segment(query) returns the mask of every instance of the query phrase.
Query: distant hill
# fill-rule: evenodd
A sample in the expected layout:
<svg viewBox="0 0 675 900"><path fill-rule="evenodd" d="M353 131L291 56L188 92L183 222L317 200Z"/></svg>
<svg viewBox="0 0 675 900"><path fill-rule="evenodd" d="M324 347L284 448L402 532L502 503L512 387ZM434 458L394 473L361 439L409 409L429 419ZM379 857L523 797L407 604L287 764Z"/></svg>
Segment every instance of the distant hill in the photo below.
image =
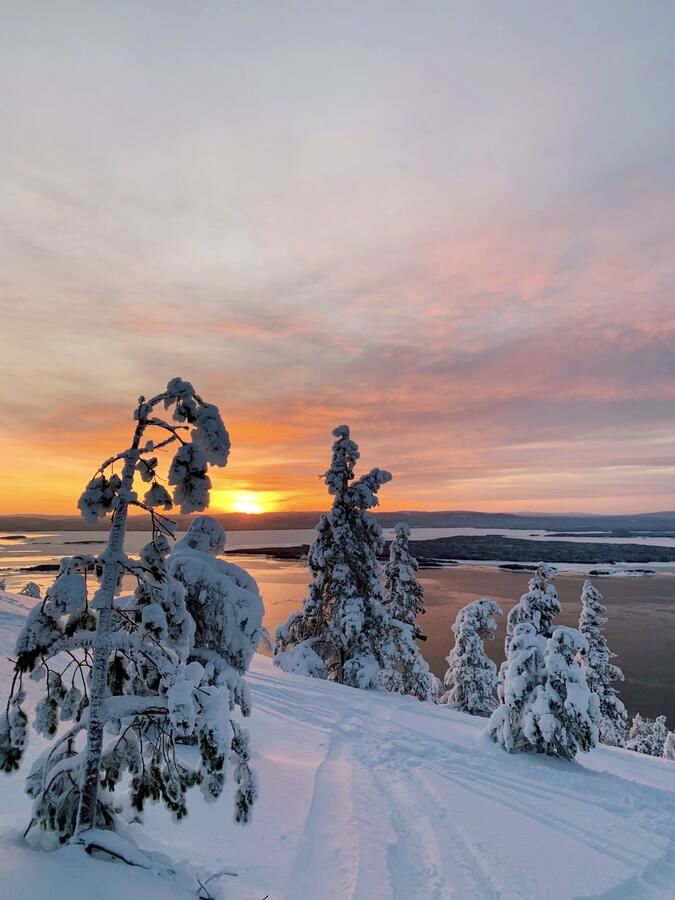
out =
<svg viewBox="0 0 675 900"><path fill-rule="evenodd" d="M533 530L542 529L559 532L601 532L612 536L625 537L654 534L660 536L675 535L675 511L624 515L567 514L526 514L492 513L458 510L443 511L400 511L375 513L376 517L383 527L390 527L402 520L415 527L474 528ZM278 512L255 515L233 513L213 515L226 529L235 531L305 529L314 527L321 513L316 511L300 512ZM36 515L0 515L0 532L9 533L56 531L105 531L109 524L103 523L88 529L78 516L50 516ZM129 522L129 530L147 530L147 519L131 516ZM185 527L190 517L175 516L181 530Z"/></svg>

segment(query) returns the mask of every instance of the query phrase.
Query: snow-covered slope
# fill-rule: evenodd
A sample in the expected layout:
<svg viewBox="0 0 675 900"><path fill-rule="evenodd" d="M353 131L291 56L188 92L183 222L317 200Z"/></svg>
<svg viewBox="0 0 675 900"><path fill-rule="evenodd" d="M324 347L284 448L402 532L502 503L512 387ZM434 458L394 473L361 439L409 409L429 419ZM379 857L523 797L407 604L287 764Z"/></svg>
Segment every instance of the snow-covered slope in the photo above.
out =
<svg viewBox="0 0 675 900"><path fill-rule="evenodd" d="M302 900L476 898L663 898L675 896L675 764L615 749L601 748L570 763L523 755L510 756L482 738L485 721L411 699L375 694L282 673L258 655L249 676L255 707L249 724L261 792L250 827L233 825L229 797L209 806L193 791L189 818L176 825L162 809L150 808L144 824L130 826L129 833L156 864L148 871L87 857L74 847L45 854L27 848L20 836L29 818L30 802L23 794L23 774L0 777L0 897L34 900L48 896L57 900L117 900L121 897L172 900L199 896L197 880L219 875L208 883L212 897L233 900ZM0 595L0 652L9 653L26 604L8 595ZM0 683L4 691L8 668L0 668Z"/></svg>

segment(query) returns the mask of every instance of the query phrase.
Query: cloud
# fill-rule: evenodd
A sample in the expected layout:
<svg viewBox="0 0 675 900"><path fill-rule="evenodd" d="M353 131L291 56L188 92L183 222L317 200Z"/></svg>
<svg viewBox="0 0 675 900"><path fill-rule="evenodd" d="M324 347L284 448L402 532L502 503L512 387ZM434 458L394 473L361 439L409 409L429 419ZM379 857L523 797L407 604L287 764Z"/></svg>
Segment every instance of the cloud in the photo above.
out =
<svg viewBox="0 0 675 900"><path fill-rule="evenodd" d="M36 458L50 456L50 505L64 504L93 465L125 441L130 410L139 393L156 390L178 373L221 406L234 437L232 464L218 482L279 492L294 506L318 505L334 424L348 420L362 445L364 465L389 466L397 475L382 500L392 506L561 506L616 509L654 506L673 455L672 401L675 390L675 130L672 117L673 58L659 8L615 14L601 3L582 20L531 4L515 15L495 7L489 15L469 5L416 12L407 4L388 5L386 17L369 10L330 12L211 10L196 18L168 9L160 20L136 13L133 33L106 12L88 11L77 30L45 9L49 26L39 30L18 11L8 17L8 52L1 62L16 84L2 107L8 137L0 147L0 312L4 336L0 367L6 389L0 423L14 450L3 474L26 485L2 500L25 508Z"/></svg>

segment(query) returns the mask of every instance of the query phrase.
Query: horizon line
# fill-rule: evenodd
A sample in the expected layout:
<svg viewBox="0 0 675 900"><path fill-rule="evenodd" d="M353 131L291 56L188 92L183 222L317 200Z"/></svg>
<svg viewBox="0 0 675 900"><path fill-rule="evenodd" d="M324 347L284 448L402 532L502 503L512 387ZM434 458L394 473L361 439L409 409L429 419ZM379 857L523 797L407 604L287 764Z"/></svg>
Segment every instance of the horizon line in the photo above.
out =
<svg viewBox="0 0 675 900"><path fill-rule="evenodd" d="M567 512L553 510L541 511L520 510L508 511L490 511L462 508L456 509L450 508L438 510L420 509L405 509L385 510L376 508L370 511L375 515L431 515L435 516L454 515L537 517L555 516L559 517L622 518L640 516L658 516L675 515L675 510L662 509L620 513L575 511ZM199 514L223 517L234 517L255 520L263 518L320 515L326 512L326 509L274 510L255 513L249 513L233 511L213 510L208 509ZM67 519L76 520L82 518L76 513L62 513L18 512L16 513L0 513L0 521L4 519ZM188 514L177 512L174 517L187 518ZM131 514L140 516L140 512Z"/></svg>

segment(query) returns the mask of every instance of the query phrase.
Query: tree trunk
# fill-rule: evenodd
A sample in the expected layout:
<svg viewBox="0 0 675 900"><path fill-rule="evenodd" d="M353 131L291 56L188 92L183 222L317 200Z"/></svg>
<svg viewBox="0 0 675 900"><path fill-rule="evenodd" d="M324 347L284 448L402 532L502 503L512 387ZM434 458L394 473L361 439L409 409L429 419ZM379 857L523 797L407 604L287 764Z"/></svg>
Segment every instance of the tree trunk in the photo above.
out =
<svg viewBox="0 0 675 900"><path fill-rule="evenodd" d="M103 575L100 587L93 598L98 612L98 618L90 679L89 704L89 720L87 730L87 743L80 786L81 790L75 840L84 832L96 827L96 814L100 775L100 766L105 724L102 709L106 694L108 661L110 650L110 639L113 614L113 602L117 587L120 560L123 554L128 508L128 496L132 487L136 463L139 457L138 448L146 423L139 410L139 420L135 431L132 445L125 457L119 503L115 511L106 549L103 555Z"/></svg>

